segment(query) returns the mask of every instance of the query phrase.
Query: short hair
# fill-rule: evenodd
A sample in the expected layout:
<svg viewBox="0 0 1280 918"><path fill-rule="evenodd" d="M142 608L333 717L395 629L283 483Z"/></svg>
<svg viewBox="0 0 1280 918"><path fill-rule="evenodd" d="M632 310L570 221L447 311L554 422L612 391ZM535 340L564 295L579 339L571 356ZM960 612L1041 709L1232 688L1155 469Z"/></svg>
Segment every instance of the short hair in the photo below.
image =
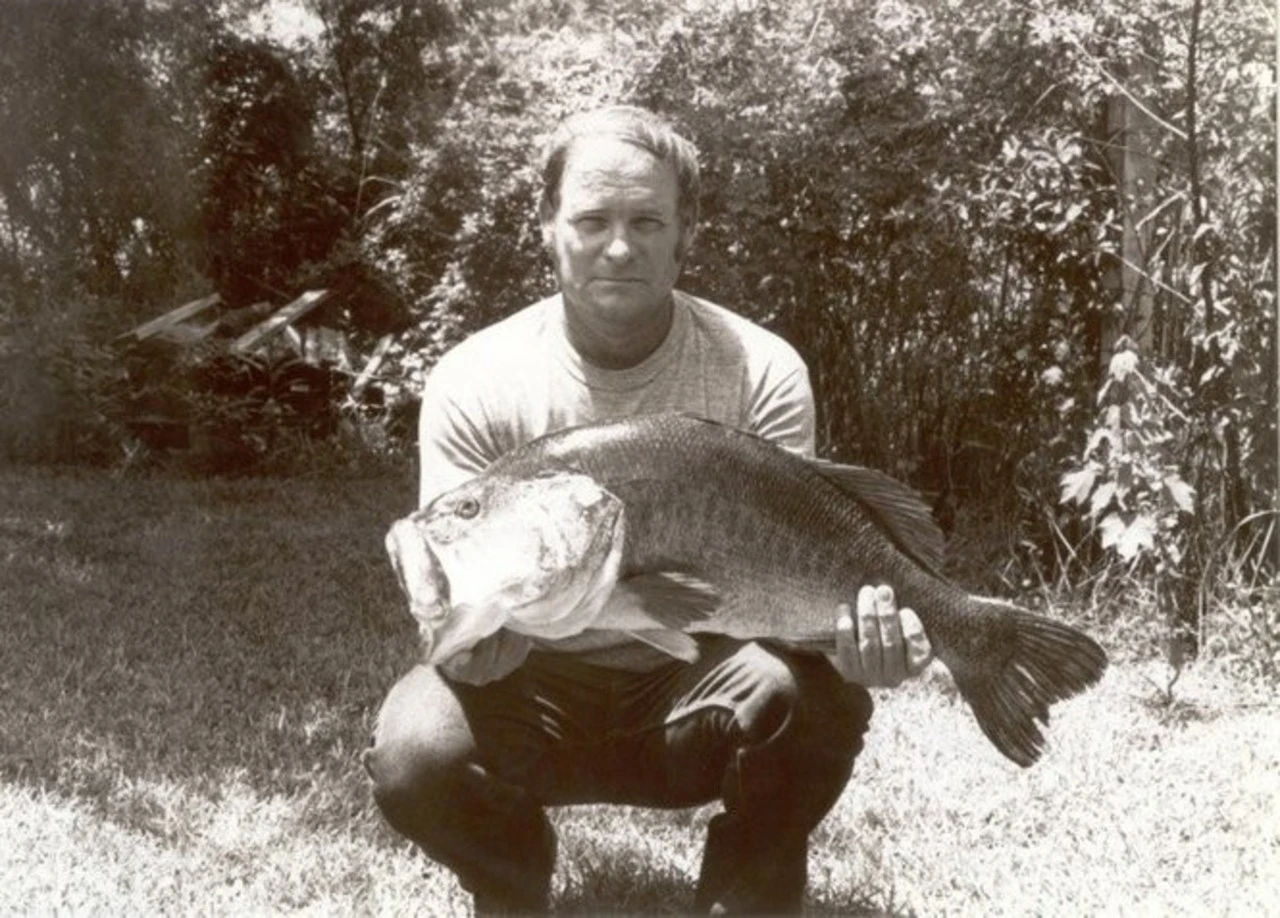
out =
<svg viewBox="0 0 1280 918"><path fill-rule="evenodd" d="M641 148L674 168L677 179L677 201L678 213L687 242L697 224L700 177L696 147L678 133L667 120L649 110L629 105L612 105L571 115L561 123L544 148L542 164L542 188L539 210L541 220L548 223L559 207L563 173L573 144L581 138L614 138Z"/></svg>

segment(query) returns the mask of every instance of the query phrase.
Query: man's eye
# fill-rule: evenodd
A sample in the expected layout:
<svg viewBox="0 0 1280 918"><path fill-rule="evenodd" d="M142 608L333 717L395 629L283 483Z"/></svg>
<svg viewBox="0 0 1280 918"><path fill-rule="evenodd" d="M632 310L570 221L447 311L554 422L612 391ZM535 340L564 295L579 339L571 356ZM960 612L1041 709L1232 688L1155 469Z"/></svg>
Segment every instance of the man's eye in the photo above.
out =
<svg viewBox="0 0 1280 918"><path fill-rule="evenodd" d="M656 231L661 229L665 226L665 222L661 219L656 217L641 217L634 222L639 228L645 231Z"/></svg>
<svg viewBox="0 0 1280 918"><path fill-rule="evenodd" d="M580 231L590 233L599 232L605 228L606 222L603 218L595 216L578 217L574 222L575 227Z"/></svg>

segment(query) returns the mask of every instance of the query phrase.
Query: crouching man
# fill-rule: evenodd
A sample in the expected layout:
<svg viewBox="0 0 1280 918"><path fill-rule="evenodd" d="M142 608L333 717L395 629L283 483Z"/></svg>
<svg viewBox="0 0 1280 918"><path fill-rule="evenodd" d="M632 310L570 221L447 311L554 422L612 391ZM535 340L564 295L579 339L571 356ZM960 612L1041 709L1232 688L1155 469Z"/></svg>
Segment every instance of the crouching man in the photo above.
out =
<svg viewBox="0 0 1280 918"><path fill-rule="evenodd" d="M897 608L889 588L868 586L830 613L840 642L836 661L772 644L701 635L696 662L677 661L620 633L596 632L547 643L502 630L438 668L417 665L393 687L382 707L366 761L376 801L388 823L457 875L480 913L546 912L557 846L546 807L597 802L657 807L685 807L719 800L724 808L711 821L695 894L695 910L713 913L797 913L803 902L809 834L843 792L873 710L866 686L892 686L923 669L932 653L915 613ZM443 357L427 379L420 419L420 506L481 471L507 450L566 426L681 410L744 429L805 455L814 449L814 405L806 367L790 345L732 312L674 288L694 235L700 181L695 149L660 118L642 109L618 106L574 116L558 128L545 154L540 215L543 237L558 278L560 292L472 336Z"/></svg>

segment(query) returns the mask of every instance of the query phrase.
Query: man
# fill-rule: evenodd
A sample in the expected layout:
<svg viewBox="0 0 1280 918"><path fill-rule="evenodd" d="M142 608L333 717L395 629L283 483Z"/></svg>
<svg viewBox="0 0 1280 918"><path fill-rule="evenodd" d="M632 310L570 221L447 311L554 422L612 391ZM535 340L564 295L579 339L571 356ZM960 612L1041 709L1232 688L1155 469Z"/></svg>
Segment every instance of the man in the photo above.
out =
<svg viewBox="0 0 1280 918"><path fill-rule="evenodd" d="M805 888L808 835L843 791L873 707L864 685L895 685L927 664L931 651L915 613L896 609L890 589L867 587L847 606L830 610L840 649L832 660L769 643L700 636L697 662L678 662L621 634L595 632L559 642L538 642L503 630L439 669L416 666L388 694L366 759L377 803L391 825L457 874L480 912L546 911L556 840L543 808L591 801L678 808L721 799L724 809L711 822L694 900L698 911L779 913L799 910ZM813 452L814 410L806 367L782 340L732 313L673 288L693 238L699 197L696 152L669 125L644 109L613 107L570 118L548 144L539 219L562 292L472 336L441 359L424 387L420 429L421 504L475 474L506 451L541 434L580 423L679 409L743 428L803 454Z"/></svg>

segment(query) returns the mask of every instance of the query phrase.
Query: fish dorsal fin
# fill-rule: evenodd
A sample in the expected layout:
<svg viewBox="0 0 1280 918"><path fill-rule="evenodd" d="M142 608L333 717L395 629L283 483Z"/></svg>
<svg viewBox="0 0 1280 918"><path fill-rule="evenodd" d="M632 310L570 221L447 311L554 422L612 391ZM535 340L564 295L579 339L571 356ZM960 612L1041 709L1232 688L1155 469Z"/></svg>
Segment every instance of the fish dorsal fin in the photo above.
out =
<svg viewBox="0 0 1280 918"><path fill-rule="evenodd" d="M658 629L640 629L628 631L629 636L661 651L672 657L688 663L696 662L698 658L698 644L693 638L681 631Z"/></svg>
<svg viewBox="0 0 1280 918"><path fill-rule="evenodd" d="M682 630L711 618L721 605L721 596L712 585L681 572L661 571L637 574L619 581L594 627L627 630L642 630L646 628L659 628Z"/></svg>
<svg viewBox="0 0 1280 918"><path fill-rule="evenodd" d="M940 575L944 565L945 538L928 508L910 487L882 472L864 467L840 464L825 460L810 460L816 470L846 493L858 500L875 523L879 525L898 547L936 575Z"/></svg>

